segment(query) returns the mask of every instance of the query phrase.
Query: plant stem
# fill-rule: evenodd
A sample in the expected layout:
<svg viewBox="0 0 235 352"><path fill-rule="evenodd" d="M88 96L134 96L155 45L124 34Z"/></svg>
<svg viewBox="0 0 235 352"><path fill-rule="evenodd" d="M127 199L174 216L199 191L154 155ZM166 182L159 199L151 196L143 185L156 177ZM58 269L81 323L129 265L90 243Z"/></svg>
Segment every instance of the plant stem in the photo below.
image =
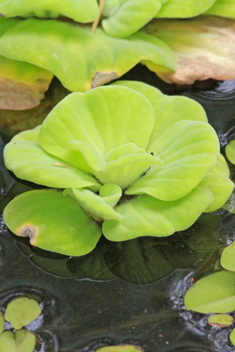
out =
<svg viewBox="0 0 235 352"><path fill-rule="evenodd" d="M99 12L98 16L94 22L93 23L91 28L91 32L94 33L98 25L103 9L106 0L101 0L99 6Z"/></svg>

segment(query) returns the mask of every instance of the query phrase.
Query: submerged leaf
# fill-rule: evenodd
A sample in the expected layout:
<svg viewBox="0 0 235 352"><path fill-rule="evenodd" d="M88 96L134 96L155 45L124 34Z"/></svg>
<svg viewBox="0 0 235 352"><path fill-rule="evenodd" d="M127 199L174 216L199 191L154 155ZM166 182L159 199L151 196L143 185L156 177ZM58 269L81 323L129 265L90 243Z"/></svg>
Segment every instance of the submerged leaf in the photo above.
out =
<svg viewBox="0 0 235 352"><path fill-rule="evenodd" d="M4 210L4 219L11 231L22 237L29 237L31 244L40 248L50 251L72 256L85 255L94 249L101 235L101 230L94 220L85 214L76 201L70 197L66 197L60 192L53 190L38 190L25 193L12 200Z"/></svg>
<svg viewBox="0 0 235 352"><path fill-rule="evenodd" d="M235 309L235 273L228 271L221 271L205 277L196 282L196 284L190 288L187 292L185 296L185 305L188 310L193 310L197 312L204 313L226 313L231 311Z"/></svg>
<svg viewBox="0 0 235 352"><path fill-rule="evenodd" d="M18 330L27 325L37 318L41 313L41 309L39 305L35 300L27 298L28 297L21 297L13 300L8 304L5 314L5 320L10 322L14 329Z"/></svg>
<svg viewBox="0 0 235 352"><path fill-rule="evenodd" d="M170 48L163 42L157 38L148 35L144 33L137 33L125 39L119 39L110 37L101 29L97 29L95 33L91 33L90 28L91 27L51 20L50 21L33 19L23 20L12 29L7 31L0 39L0 54L9 58L30 63L43 68L54 73L65 87L72 91L85 91L106 83L121 76L142 60L146 60L166 70L174 70L176 66L175 58ZM63 49L66 45L66 51Z"/></svg>
<svg viewBox="0 0 235 352"><path fill-rule="evenodd" d="M235 78L235 47L234 36L235 24L233 20L209 16L202 16L188 21L172 20L157 20L153 21L144 28L144 31L159 38L168 44L175 54L177 62L177 68L176 72L163 73L153 68L151 70L155 72L164 80L171 83L184 84L192 84L197 80L205 80L211 78L218 80L229 80Z"/></svg>

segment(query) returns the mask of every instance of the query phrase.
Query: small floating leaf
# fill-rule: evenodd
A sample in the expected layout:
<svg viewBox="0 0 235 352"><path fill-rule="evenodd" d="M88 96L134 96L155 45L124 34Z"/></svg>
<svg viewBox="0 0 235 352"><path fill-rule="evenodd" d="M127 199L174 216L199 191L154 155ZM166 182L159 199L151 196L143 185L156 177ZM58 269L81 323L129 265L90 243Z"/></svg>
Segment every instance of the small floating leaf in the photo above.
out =
<svg viewBox="0 0 235 352"><path fill-rule="evenodd" d="M231 332L229 336L230 340L235 347L235 327Z"/></svg>
<svg viewBox="0 0 235 352"><path fill-rule="evenodd" d="M143 352L143 350L138 347L131 345L122 345L118 346L109 346L101 348L95 351L98 352Z"/></svg>
<svg viewBox="0 0 235 352"><path fill-rule="evenodd" d="M229 161L233 164L235 164L235 140L232 140L226 147L225 149L226 155Z"/></svg>
<svg viewBox="0 0 235 352"><path fill-rule="evenodd" d="M229 326L233 323L233 319L234 320L232 316L224 314L216 314L218 315L213 315L209 317L208 316L208 321L209 325L217 327L225 327Z"/></svg>
<svg viewBox="0 0 235 352"><path fill-rule="evenodd" d="M20 330L15 333L8 331L3 332L0 336L0 351L3 352L33 352L36 345L36 336L32 333L26 330Z"/></svg>
<svg viewBox="0 0 235 352"><path fill-rule="evenodd" d="M185 305L188 310L193 310L197 312L204 313L227 313L235 309L235 273L228 271L221 271L205 277L196 282L187 292L185 296Z"/></svg>
<svg viewBox="0 0 235 352"><path fill-rule="evenodd" d="M223 250L221 257L221 264L224 269L229 270L235 272L235 241L233 242Z"/></svg>
<svg viewBox="0 0 235 352"><path fill-rule="evenodd" d="M27 325L37 318L41 313L41 309L39 305L35 300L27 298L28 297L22 297L15 299L8 304L5 315L5 320L9 321L13 328L18 330Z"/></svg>

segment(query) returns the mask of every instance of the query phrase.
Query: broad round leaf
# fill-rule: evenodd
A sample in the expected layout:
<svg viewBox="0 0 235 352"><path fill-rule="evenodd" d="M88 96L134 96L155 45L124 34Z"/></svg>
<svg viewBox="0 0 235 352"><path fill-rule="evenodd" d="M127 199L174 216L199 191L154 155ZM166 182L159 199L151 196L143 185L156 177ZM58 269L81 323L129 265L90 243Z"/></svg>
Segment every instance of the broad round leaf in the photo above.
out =
<svg viewBox="0 0 235 352"><path fill-rule="evenodd" d="M4 220L12 232L22 237L29 237L31 244L40 248L50 251L73 256L85 255L94 249L101 235L101 230L94 220L84 213L76 201L71 197L66 197L60 192L53 190L37 190L24 193L12 200L4 210Z"/></svg>
<svg viewBox="0 0 235 352"><path fill-rule="evenodd" d="M7 331L3 332L0 336L0 348L1 352L33 352L36 345L36 336L32 333L26 330L20 330L15 333L15 334L11 331Z"/></svg>
<svg viewBox="0 0 235 352"><path fill-rule="evenodd" d="M105 34L103 30L99 28L92 34L89 26L81 26L74 24L51 20L50 21L33 19L28 19L22 21L11 30L8 30L0 39L0 54L14 60L24 61L43 68L55 74L66 88L72 91L85 91L104 84L121 76L142 60L146 60L151 63L159 67L172 70L176 69L176 64L175 57L171 50L164 42L153 36L143 33L137 33L125 39L113 38ZM66 51L63 49L66 45Z"/></svg>
<svg viewBox="0 0 235 352"><path fill-rule="evenodd" d="M219 151L219 144L217 136L215 132L209 124L204 122L186 120L177 122L167 129L152 145L148 150L164 161L163 165L153 167L142 177L135 182L125 193L130 195L146 193L161 200L172 201L185 196L199 184L205 176L208 171L215 165Z"/></svg>
<svg viewBox="0 0 235 352"><path fill-rule="evenodd" d="M229 336L231 342L235 347L235 327L231 332Z"/></svg>
<svg viewBox="0 0 235 352"><path fill-rule="evenodd" d="M55 107L44 121L40 133L40 142L43 148L48 152L62 159L79 168L83 168L89 171L90 167L86 163L86 159L92 166L96 165L101 167L108 152L127 143L135 143L137 147L145 149L148 143L149 137L155 122L154 112L151 105L147 99L141 94L125 87L112 86L110 87L102 87L89 91L84 94L80 93L74 93L69 95ZM80 150L72 148L72 141L79 141ZM99 162L95 159L99 157Z"/></svg>
<svg viewBox="0 0 235 352"><path fill-rule="evenodd" d="M235 242L232 242L230 245L225 248L224 249L221 256L221 261L220 259L221 264L224 269L229 270L235 272Z"/></svg>
<svg viewBox="0 0 235 352"><path fill-rule="evenodd" d="M9 17L26 16L35 15L41 17L58 17L59 15L63 15L72 19L79 22L91 22L95 20L98 15L98 6L96 0L66 0L66 3L62 0L55 0L51 1L45 0L33 0L33 2L30 0L0 0L0 14L5 17Z"/></svg>
<svg viewBox="0 0 235 352"><path fill-rule="evenodd" d="M221 271L205 277L196 282L196 284L189 289L185 296L185 305L188 310L193 310L197 312L204 313L226 313L231 311L235 309L235 273L228 271Z"/></svg>
<svg viewBox="0 0 235 352"><path fill-rule="evenodd" d="M233 0L216 0L212 7L208 9L205 13L211 15L221 16L229 18L235 18L235 4Z"/></svg>
<svg viewBox="0 0 235 352"><path fill-rule="evenodd" d="M162 201L147 195L135 198L119 206L115 209L119 214L123 215L123 218L119 220L114 220L104 221L103 226L103 233L108 240L115 241L122 241L144 236L151 236L162 237L172 235L174 232L184 230L191 226L213 200L213 196L210 190L206 186L200 185L186 196L178 200L170 202Z"/></svg>
<svg viewBox="0 0 235 352"><path fill-rule="evenodd" d="M118 37L126 37L132 34L137 31L141 28L153 18L161 8L161 1L155 0L127 0L121 2L119 7L114 14L107 18L102 21L102 25L107 34L111 36Z"/></svg>
<svg viewBox="0 0 235 352"><path fill-rule="evenodd" d="M163 18L181 18L194 17L205 12L207 10L214 4L216 0L202 0L204 1L190 0L185 1L183 0L169 0L163 5L161 10L157 13L156 17Z"/></svg>
<svg viewBox="0 0 235 352"><path fill-rule="evenodd" d="M226 147L225 149L226 153L226 155L228 159L231 163L235 164L235 140L232 140Z"/></svg>
<svg viewBox="0 0 235 352"><path fill-rule="evenodd" d="M28 297L21 297L13 300L8 304L5 314L5 320L10 322L14 329L18 330L27 325L37 318L41 313L41 309L39 305L35 300L27 298Z"/></svg>

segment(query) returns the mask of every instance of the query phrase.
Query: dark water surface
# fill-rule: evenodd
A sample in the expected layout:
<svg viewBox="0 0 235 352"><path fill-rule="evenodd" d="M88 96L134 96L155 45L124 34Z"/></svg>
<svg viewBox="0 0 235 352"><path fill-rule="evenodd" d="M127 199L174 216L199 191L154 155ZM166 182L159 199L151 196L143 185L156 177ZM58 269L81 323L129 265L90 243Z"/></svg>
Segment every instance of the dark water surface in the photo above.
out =
<svg viewBox="0 0 235 352"><path fill-rule="evenodd" d="M29 245L27 240L20 240L8 232L0 216L0 311L4 312L7 304L13 297L24 295L34 298L40 302L43 314L27 328L37 334L36 352L93 352L100 347L130 343L142 348L146 352L208 352L212 351L227 352L235 351L228 341L228 335L232 328L221 329L210 327L207 323L207 316L186 311L183 302L183 296L194 280L220 269L219 258L222 248L234 240L235 217L224 210L214 214L204 215L188 230L167 238L143 238L120 243L112 243L102 238L95 250L88 255L76 259L40 250ZM185 95L200 102L206 110L209 120L219 135L222 148L235 136L235 81L221 82L208 81L188 87L181 87L166 84L142 66L125 75L125 79L141 80L156 86L167 94ZM18 194L34 188L32 184L21 182L8 173L3 164L2 152L4 144L1 140L0 173L0 202L1 212L9 201ZM9 140L13 130L8 126L1 129L3 140ZM21 127L16 124L13 131L18 131ZM231 165L232 178L234 171ZM12 328L6 324L6 329Z"/></svg>

